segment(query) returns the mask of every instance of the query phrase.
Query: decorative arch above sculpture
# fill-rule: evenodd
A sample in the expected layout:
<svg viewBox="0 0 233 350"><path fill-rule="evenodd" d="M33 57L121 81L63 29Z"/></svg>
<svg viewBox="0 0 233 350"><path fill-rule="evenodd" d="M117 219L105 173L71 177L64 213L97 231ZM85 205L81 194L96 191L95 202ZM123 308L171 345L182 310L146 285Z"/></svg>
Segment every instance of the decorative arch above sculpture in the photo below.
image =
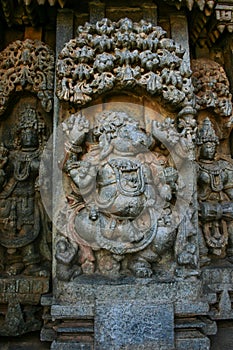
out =
<svg viewBox="0 0 233 350"><path fill-rule="evenodd" d="M222 117L230 117L232 113L232 101L231 103L232 96L230 92L229 82L223 67L218 63L212 60L203 58L201 59L192 60L191 65L193 72L192 77L192 81L194 86L194 90L196 98L196 109L199 111L209 108L212 108L216 114Z"/></svg>
<svg viewBox="0 0 233 350"><path fill-rule="evenodd" d="M166 37L166 33L161 27L155 26L142 20L138 23L133 23L130 19L126 18L113 22L105 18L95 24L87 23L83 26L78 26L78 36L67 43L60 53L57 64L57 96L62 101L68 101L77 106L84 106L99 96L109 92L133 89L138 91L139 95L143 93L155 97L159 97L164 104L179 110L193 104L193 88L190 78L191 72L187 63L183 60L184 50L171 39Z"/></svg>
<svg viewBox="0 0 233 350"><path fill-rule="evenodd" d="M29 91L35 93L40 101L43 108L46 112L52 111L53 99L54 64L54 53L47 45L39 41L27 39L28 40L22 41L18 40L9 45L7 48L0 53L0 116L4 113L9 103L10 97L14 92Z"/></svg>

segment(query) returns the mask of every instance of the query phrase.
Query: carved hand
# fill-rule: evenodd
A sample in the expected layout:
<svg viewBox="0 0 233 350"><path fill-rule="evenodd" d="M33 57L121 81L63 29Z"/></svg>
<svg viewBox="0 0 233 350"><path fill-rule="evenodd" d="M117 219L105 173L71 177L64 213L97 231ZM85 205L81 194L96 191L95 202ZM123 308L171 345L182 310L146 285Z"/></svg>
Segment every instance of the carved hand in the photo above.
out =
<svg viewBox="0 0 233 350"><path fill-rule="evenodd" d="M84 140L86 132L87 134L89 130L89 121L83 116L79 114L74 114L72 115L71 115L67 122L62 123L63 129L67 135L69 139L69 140L73 145L77 145L77 146L81 145Z"/></svg>

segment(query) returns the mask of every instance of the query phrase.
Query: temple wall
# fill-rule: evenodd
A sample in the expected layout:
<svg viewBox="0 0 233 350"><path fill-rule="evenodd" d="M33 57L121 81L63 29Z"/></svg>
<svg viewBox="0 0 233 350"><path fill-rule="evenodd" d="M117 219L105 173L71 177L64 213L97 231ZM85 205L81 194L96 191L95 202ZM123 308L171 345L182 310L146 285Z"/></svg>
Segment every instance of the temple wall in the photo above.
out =
<svg viewBox="0 0 233 350"><path fill-rule="evenodd" d="M232 28L232 8L229 4L206 1L147 1L109 2L39 1L23 1L19 4L3 0L0 6L0 291L0 341L6 349L17 346L57 349L147 349L160 350L231 349L233 280L233 207Z"/></svg>

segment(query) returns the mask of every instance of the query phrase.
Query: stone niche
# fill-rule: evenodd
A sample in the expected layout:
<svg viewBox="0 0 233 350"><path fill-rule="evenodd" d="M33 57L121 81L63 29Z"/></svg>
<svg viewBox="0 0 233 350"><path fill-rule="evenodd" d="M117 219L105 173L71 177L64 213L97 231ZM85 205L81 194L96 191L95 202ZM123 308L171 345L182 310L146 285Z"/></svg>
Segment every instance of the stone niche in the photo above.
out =
<svg viewBox="0 0 233 350"><path fill-rule="evenodd" d="M54 224L53 241L53 296L43 296L42 301L45 312L45 320L40 339L52 342L51 349L193 349L209 349L210 343L208 336L216 332L215 322L209 318L209 301L214 302L214 293L208 294L201 278L201 258L205 261L205 256L200 254L201 233L198 224L198 206L196 149L197 125L193 82L191 78L190 64L181 45L168 38L162 28L143 21L135 23L126 18L113 22L105 18L95 24L88 23L78 28L78 36L65 44L58 57L56 71L58 126L42 161L42 168L50 167L53 180L53 207L49 210ZM48 164L49 153L54 145L53 163ZM199 130L199 140L205 131Z"/></svg>

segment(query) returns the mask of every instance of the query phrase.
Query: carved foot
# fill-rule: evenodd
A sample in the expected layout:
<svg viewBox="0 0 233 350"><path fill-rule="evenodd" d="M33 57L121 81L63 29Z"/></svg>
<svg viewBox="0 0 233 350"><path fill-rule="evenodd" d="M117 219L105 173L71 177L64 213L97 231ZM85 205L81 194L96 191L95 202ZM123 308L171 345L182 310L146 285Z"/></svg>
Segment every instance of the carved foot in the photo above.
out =
<svg viewBox="0 0 233 350"><path fill-rule="evenodd" d="M79 266L75 265L72 270L71 281L73 280L77 277L82 273L81 268Z"/></svg>
<svg viewBox="0 0 233 350"><path fill-rule="evenodd" d="M49 272L44 268L37 264L30 264L24 269L23 274L27 276L42 277L47 277L49 276Z"/></svg>
<svg viewBox="0 0 233 350"><path fill-rule="evenodd" d="M10 276L15 276L21 273L24 267L24 264L22 263L14 263L14 264L7 266L6 270L6 274Z"/></svg>
<svg viewBox="0 0 233 350"><path fill-rule="evenodd" d="M93 262L88 260L87 260L81 265L82 271L83 273L89 275L93 274L95 270L95 266Z"/></svg>
<svg viewBox="0 0 233 350"><path fill-rule="evenodd" d="M131 271L134 273L135 277L142 278L148 278L152 277L153 272L150 265L147 261L136 261L132 263L130 267Z"/></svg>

